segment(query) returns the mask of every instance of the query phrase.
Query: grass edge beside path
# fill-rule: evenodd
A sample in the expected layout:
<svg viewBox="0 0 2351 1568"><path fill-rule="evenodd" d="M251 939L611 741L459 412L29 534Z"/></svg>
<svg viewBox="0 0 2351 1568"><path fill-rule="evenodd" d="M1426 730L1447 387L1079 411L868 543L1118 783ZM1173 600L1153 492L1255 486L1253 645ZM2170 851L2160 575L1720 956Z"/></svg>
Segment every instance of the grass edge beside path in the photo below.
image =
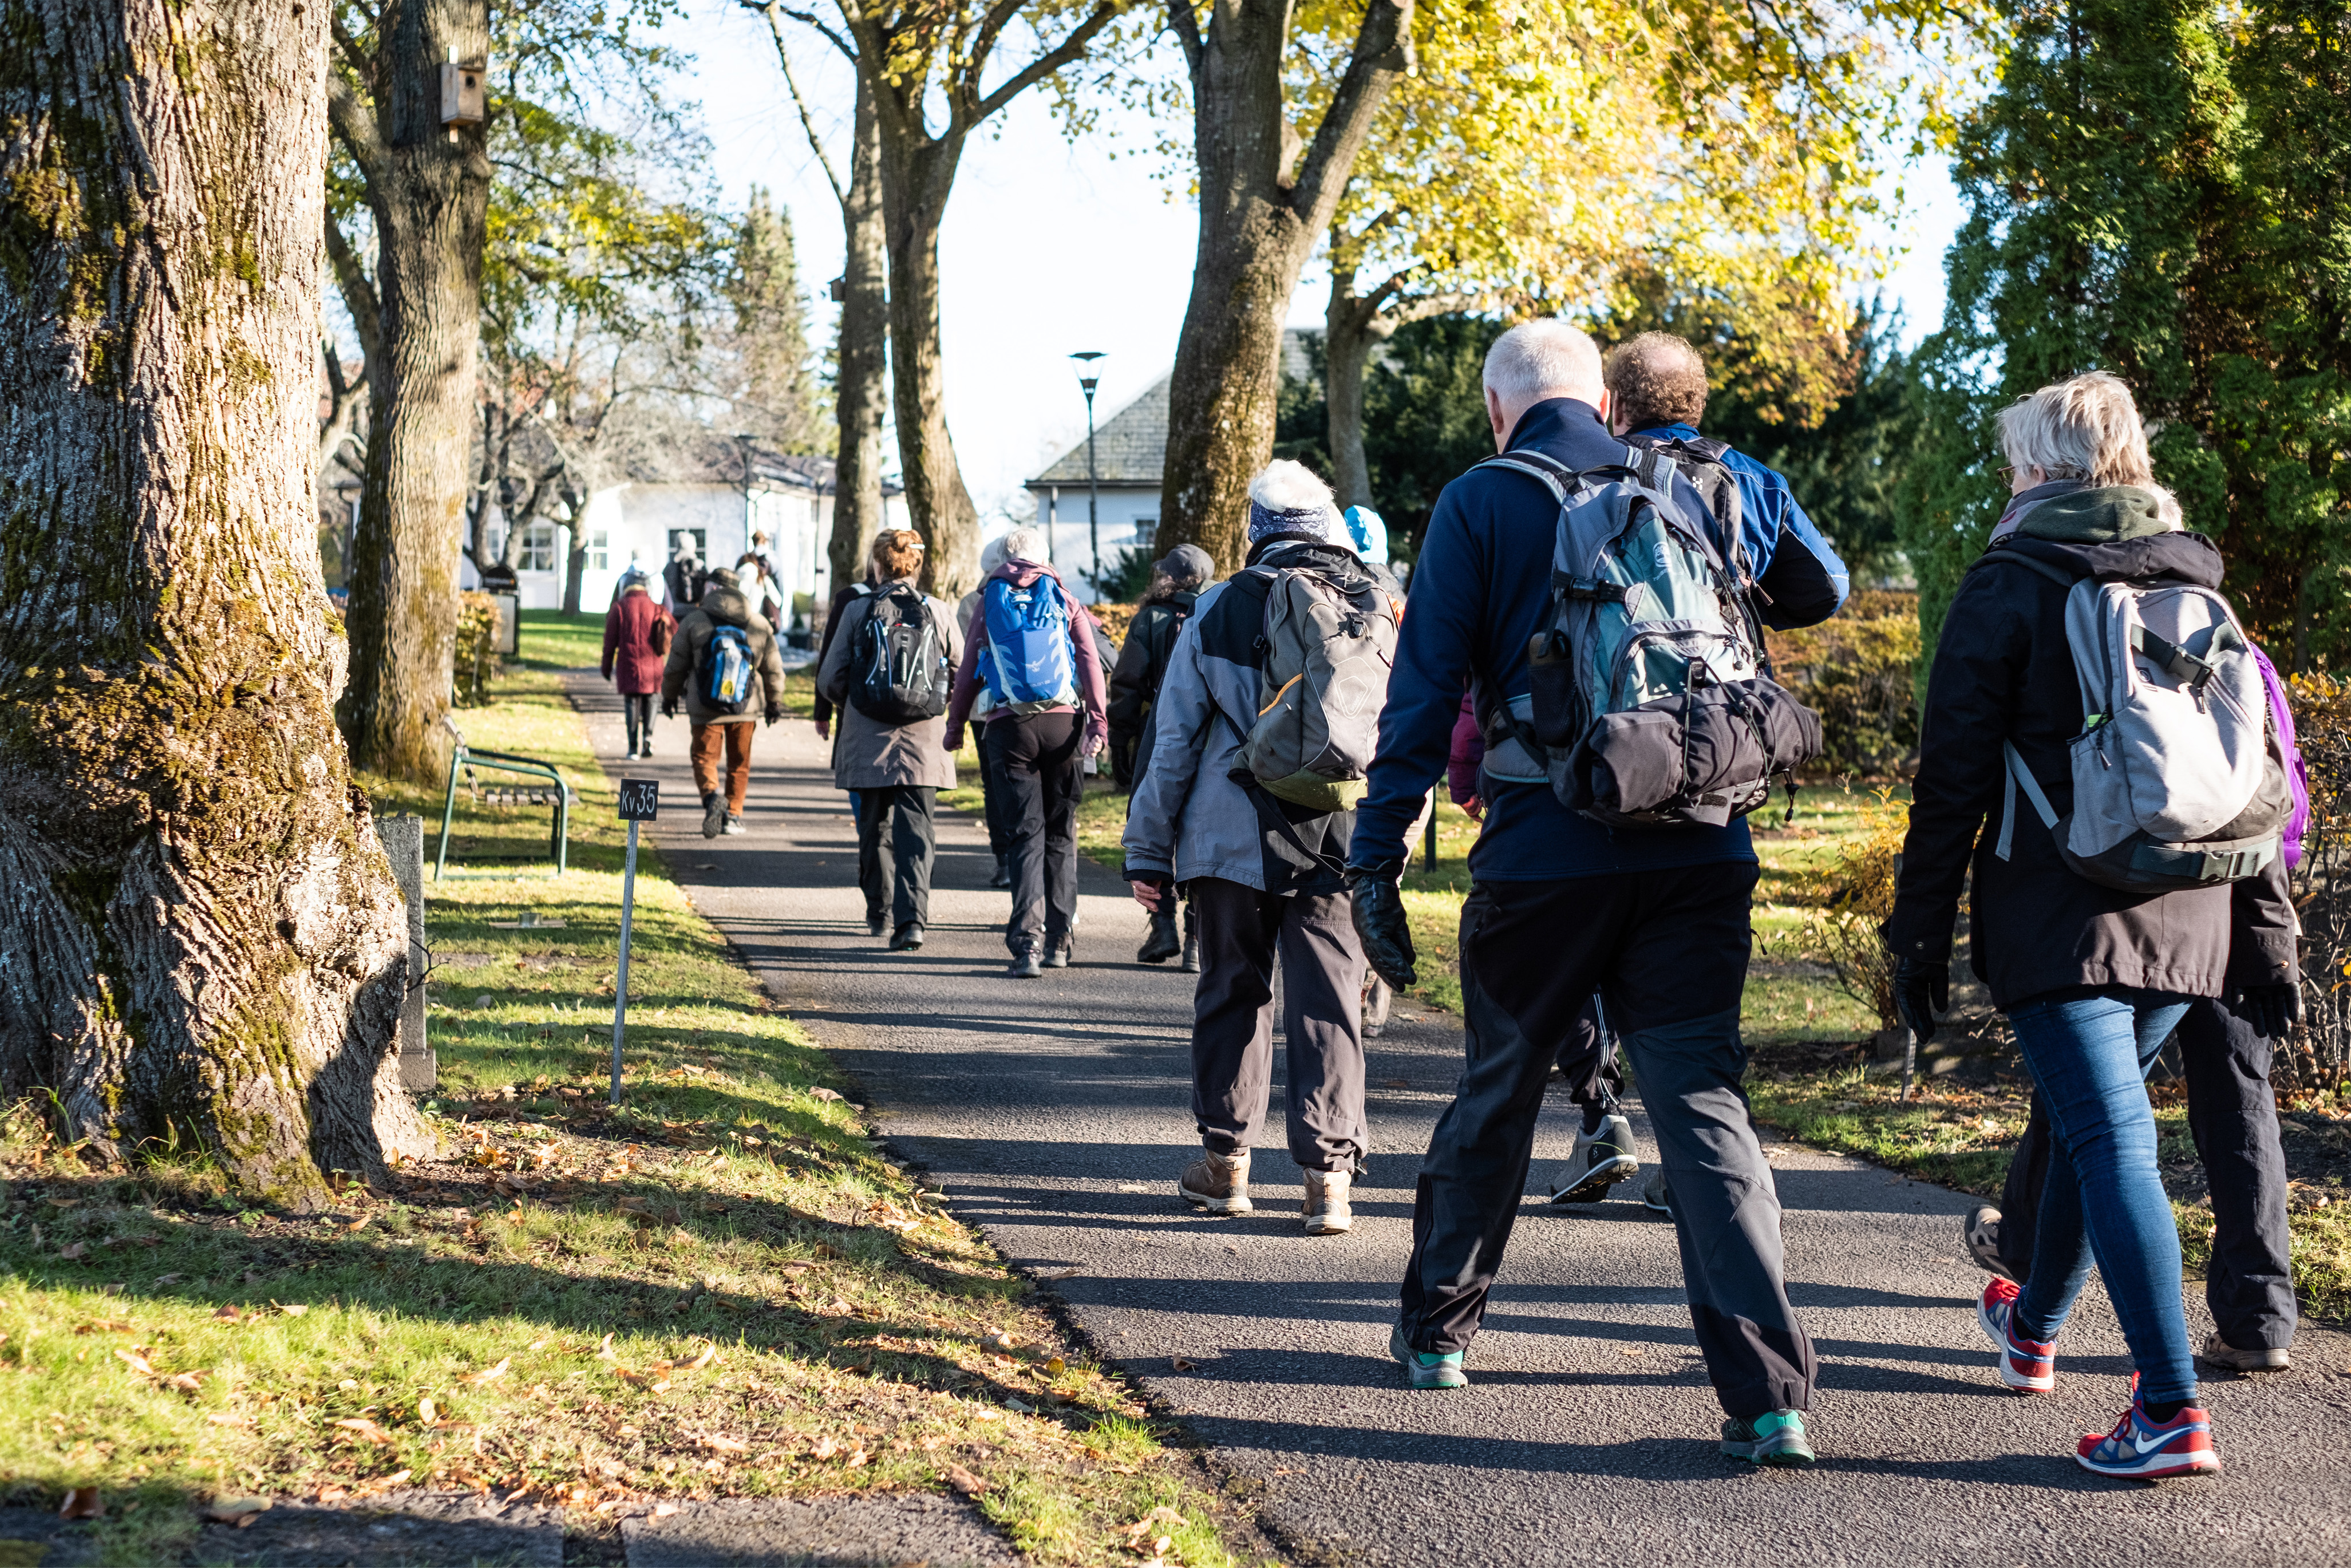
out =
<svg viewBox="0 0 2351 1568"><path fill-rule="evenodd" d="M428 886L431 1026L443 1079L427 1109L443 1156L406 1166L383 1192L346 1186L335 1214L303 1218L247 1209L202 1159L174 1155L131 1170L92 1170L20 1106L0 1147L0 1501L54 1509L68 1488L98 1488L101 1560L139 1566L174 1559L196 1540L201 1507L271 1494L396 1504L404 1488L476 1490L567 1507L569 1531L609 1538L622 1514L706 1497L960 1491L1040 1563L1147 1560L1234 1568L1259 1542L1251 1507L1230 1491L986 1242L879 1146L848 1082L646 852L640 854L624 1105L604 1105L623 830L562 677L585 637L527 615L522 655L488 706L457 714L473 744L551 758L577 789L570 873L556 879L545 858L547 811L461 802L448 878ZM420 810L436 834L441 792L367 780L383 810Z"/></svg>

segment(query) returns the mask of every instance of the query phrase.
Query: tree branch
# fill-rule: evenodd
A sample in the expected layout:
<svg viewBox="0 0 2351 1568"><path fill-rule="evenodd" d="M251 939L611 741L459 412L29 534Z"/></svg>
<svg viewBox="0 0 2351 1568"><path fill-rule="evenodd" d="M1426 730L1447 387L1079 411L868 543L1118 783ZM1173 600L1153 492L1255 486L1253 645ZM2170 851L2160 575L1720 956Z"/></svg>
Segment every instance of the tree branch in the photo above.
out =
<svg viewBox="0 0 2351 1568"><path fill-rule="evenodd" d="M1055 47L1034 60L979 102L971 123L983 120L1025 89L1082 56L1092 38L1116 18L1120 8L1116 4L1102 4ZM1390 0L1374 0L1374 5L1386 5Z"/></svg>
<svg viewBox="0 0 2351 1568"><path fill-rule="evenodd" d="M371 370L379 364L381 346L381 313L378 297L364 267L329 210L324 215L325 246L337 278L338 287L354 321L365 369Z"/></svg>
<svg viewBox="0 0 2351 1568"><path fill-rule="evenodd" d="M330 16L331 35L338 53L347 66L373 96L379 90L374 60L348 31L337 8Z"/></svg>
<svg viewBox="0 0 2351 1568"><path fill-rule="evenodd" d="M1410 33L1413 0L1370 0L1345 73L1322 121L1291 192L1291 205L1311 229L1324 228L1374 120L1395 78L1414 68L1415 59Z"/></svg>
<svg viewBox="0 0 2351 1568"><path fill-rule="evenodd" d="M330 125L335 135L358 165L363 174L372 184L381 166L383 152L374 117L357 97L348 82L330 75L328 86L328 103Z"/></svg>
<svg viewBox="0 0 2351 1568"><path fill-rule="evenodd" d="M841 53L853 64L858 58L856 50L850 41L835 31L814 13L783 8L784 15L810 27L825 37ZM747 6L750 0L743 0Z"/></svg>
<svg viewBox="0 0 2351 1568"><path fill-rule="evenodd" d="M827 152L813 121L806 97L799 88L781 26L784 12L776 0L768 0L762 9L770 26L783 75L810 145L839 204L846 210L848 204L846 188Z"/></svg>
<svg viewBox="0 0 2351 1568"><path fill-rule="evenodd" d="M1168 0L1168 12L1171 28L1176 33L1186 61L1188 73L1196 84L1204 62L1205 46L1191 0Z"/></svg>

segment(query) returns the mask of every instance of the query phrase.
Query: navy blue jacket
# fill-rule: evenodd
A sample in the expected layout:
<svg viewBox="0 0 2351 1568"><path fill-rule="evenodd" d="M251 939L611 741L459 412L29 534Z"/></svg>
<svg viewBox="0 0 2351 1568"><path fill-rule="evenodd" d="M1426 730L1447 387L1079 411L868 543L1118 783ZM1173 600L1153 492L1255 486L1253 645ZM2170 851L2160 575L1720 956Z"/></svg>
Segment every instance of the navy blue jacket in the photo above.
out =
<svg viewBox="0 0 2351 1568"><path fill-rule="evenodd" d="M1551 617L1550 569L1559 510L1547 489L1530 477L1495 469L1465 474L1442 492L1416 559L1366 798L1357 812L1350 860L1360 866L1398 861L1425 796L1445 769L1465 682L1473 674L1502 700L1530 691L1524 647ZM1487 822L1469 860L1474 879L1483 882L1546 881L1755 858L1744 819L1724 827L1612 830L1567 810L1546 784L1508 784L1487 779ZM1529 409L1511 434L1510 448L1536 447L1578 470L1621 462L1625 444L1608 432L1591 404L1556 398ZM1750 557L1768 585L1777 532L1760 520L1747 531ZM1677 494L1693 518L1709 517L1695 490L1677 476ZM1823 543L1815 548L1841 585L1844 570ZM1823 619L1836 607L1833 599L1813 619Z"/></svg>
<svg viewBox="0 0 2351 1568"><path fill-rule="evenodd" d="M1825 538L1794 498L1782 475L1728 446L1721 455L1740 493L1743 536L1764 596L1758 607L1765 624L1776 630L1813 625L1834 614L1849 594L1849 574ZM1633 433L1633 439L1698 441L1700 433L1684 423Z"/></svg>

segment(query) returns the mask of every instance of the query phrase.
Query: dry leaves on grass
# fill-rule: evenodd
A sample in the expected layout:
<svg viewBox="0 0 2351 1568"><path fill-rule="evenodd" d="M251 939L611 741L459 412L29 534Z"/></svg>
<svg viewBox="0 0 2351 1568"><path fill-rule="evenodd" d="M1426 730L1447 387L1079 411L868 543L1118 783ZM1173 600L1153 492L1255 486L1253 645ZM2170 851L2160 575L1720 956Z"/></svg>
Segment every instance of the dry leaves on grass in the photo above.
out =
<svg viewBox="0 0 2351 1568"><path fill-rule="evenodd" d="M1183 1525L1183 1516L1172 1507L1161 1505L1126 1528L1123 1543L1125 1549L1139 1555L1153 1559L1164 1558L1173 1545L1173 1538L1167 1530Z"/></svg>
<svg viewBox="0 0 2351 1568"><path fill-rule="evenodd" d="M957 1464L952 1462L945 1467L942 1475L951 1488L964 1496L970 1497L980 1495L989 1490L991 1484Z"/></svg>
<svg viewBox="0 0 2351 1568"><path fill-rule="evenodd" d="M204 1508L204 1516L211 1521L227 1524L239 1529L248 1528L273 1505L269 1500L257 1498L234 1498L215 1500Z"/></svg>
<svg viewBox="0 0 2351 1568"><path fill-rule="evenodd" d="M460 1377L461 1382L473 1386L484 1386L504 1376L509 1368L512 1357L507 1357L491 1366Z"/></svg>
<svg viewBox="0 0 2351 1568"><path fill-rule="evenodd" d="M354 1416L339 1419L331 1423L331 1427L352 1433L359 1439L381 1446L388 1446L394 1441L393 1435L370 1417Z"/></svg>

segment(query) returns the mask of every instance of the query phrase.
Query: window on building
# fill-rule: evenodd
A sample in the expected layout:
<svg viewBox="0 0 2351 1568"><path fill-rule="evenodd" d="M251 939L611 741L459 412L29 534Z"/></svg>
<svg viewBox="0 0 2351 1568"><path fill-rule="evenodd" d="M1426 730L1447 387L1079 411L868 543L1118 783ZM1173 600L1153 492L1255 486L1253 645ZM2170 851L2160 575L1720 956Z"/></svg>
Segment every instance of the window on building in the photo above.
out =
<svg viewBox="0 0 2351 1568"><path fill-rule="evenodd" d="M551 572L557 570L558 530L555 525L545 523L533 523L524 530L517 565L519 571Z"/></svg>
<svg viewBox="0 0 2351 1568"><path fill-rule="evenodd" d="M610 551L609 534L608 530L596 530L590 533L589 539L589 570L600 572L609 570Z"/></svg>

